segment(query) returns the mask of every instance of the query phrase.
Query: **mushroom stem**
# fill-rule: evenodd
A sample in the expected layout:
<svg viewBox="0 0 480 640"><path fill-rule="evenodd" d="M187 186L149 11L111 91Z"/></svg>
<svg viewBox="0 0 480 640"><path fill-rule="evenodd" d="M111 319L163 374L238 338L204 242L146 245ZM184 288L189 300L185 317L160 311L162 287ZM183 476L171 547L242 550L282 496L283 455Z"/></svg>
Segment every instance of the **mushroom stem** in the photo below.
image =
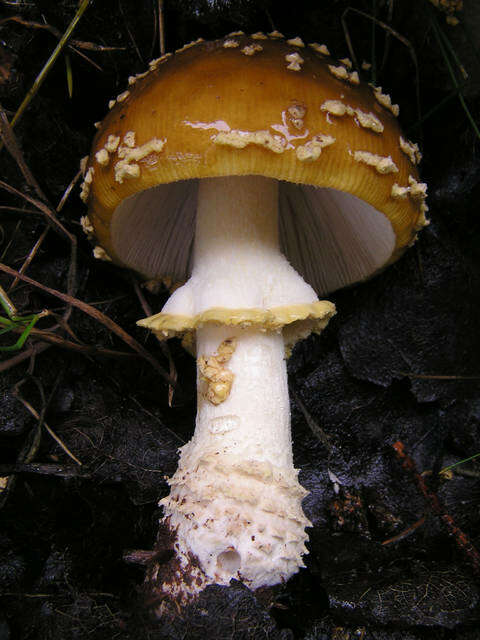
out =
<svg viewBox="0 0 480 640"><path fill-rule="evenodd" d="M284 340L281 332L242 326L227 320L223 326L207 324L197 329L198 405L195 434L190 442L182 447L178 470L170 480L171 492L163 501L164 521L175 535L175 550L180 569L159 588L183 603L210 583L228 584L232 578L240 580L253 589L285 581L302 566L308 522L302 511L301 502L307 492L299 484L292 456L288 391ZM279 251L277 221L278 194L276 181L255 176L205 180L200 184L193 272L190 280L172 296L163 311L173 314L190 303L197 312L216 307L231 309L267 309L275 306L318 301L316 294L293 269Z"/></svg>

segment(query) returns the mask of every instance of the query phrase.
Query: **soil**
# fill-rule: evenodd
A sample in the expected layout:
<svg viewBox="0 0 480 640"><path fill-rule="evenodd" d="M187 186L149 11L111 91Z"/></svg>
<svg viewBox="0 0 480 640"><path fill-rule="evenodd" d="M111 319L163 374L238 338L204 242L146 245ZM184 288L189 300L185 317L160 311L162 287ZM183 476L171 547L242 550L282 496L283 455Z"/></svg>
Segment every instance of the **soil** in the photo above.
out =
<svg viewBox="0 0 480 640"><path fill-rule="evenodd" d="M306 568L276 589L253 593L240 583L208 587L196 602L170 619L152 620L145 602L142 559L153 546L161 513L156 502L168 492L166 478L175 471L178 448L192 436L195 413L195 362L175 339L167 350L178 382L172 390L155 367L95 318L59 299L23 280L9 291L13 277L2 273L0 282L21 314L50 311L35 327L54 331L62 344L50 344L34 333L20 350L2 353L0 387L0 517L0 640L128 639L423 640L475 640L480 637L480 458L462 462L480 452L480 270L479 47L480 11L475 0L466 1L455 27L428 0L305 2L282 6L271 0L165 2L165 32L167 51L199 37L215 38L240 28L248 33L275 28L289 36L325 43L339 59L349 54L341 19L346 9L347 34L359 61L376 60L376 80L400 106L400 121L408 137L422 143L422 179L429 184L430 223L413 249L377 278L330 296L339 311L324 332L297 345L289 361L295 463L308 494L303 507L312 524ZM109 0L89 6L72 37L115 50L69 49L61 55L13 131L27 165L53 208L60 202L94 136L93 122L103 119L109 99L123 91L129 75L143 71L159 51L156 23L157 3ZM57 218L78 241L73 295L106 315L149 351L163 369L172 371L164 349L134 323L145 315L138 290L154 313L162 308L169 292L152 293L117 267L94 259L78 220L86 213L76 185ZM63 34L78 6L76 2L39 0L31 3L4 3L4 18L19 16L24 22L0 21L0 101L10 120L56 44L57 37L31 23L54 26ZM2 188L2 204L23 210L0 210L1 262L18 271L47 226L45 215L24 197L42 199L5 147L0 153L1 180L21 192L16 196ZM66 234L51 227L25 273L37 283L67 293L72 245ZM392 26L388 30L351 9L360 10ZM8 333L1 344L12 344L18 337Z"/></svg>

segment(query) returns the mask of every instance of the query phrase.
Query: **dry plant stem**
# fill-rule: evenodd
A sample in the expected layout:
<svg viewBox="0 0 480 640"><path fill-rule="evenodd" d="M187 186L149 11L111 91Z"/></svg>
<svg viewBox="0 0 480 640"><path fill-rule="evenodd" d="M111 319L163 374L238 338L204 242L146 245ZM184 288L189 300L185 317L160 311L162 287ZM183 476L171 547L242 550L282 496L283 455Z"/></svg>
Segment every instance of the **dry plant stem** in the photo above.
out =
<svg viewBox="0 0 480 640"><path fill-rule="evenodd" d="M26 401L16 390L15 395L25 407L33 416L39 420L41 424L49 434L57 443L70 458L80 466L82 465L82 462L76 457L56 434L48 425L43 419L43 416L38 413L32 406L28 401Z"/></svg>
<svg viewBox="0 0 480 640"><path fill-rule="evenodd" d="M447 375L425 374L418 374L402 371L393 371L392 373L395 375L399 375L415 379L426 379L443 380L447 381L452 380L480 380L480 375L473 376L453 375Z"/></svg>
<svg viewBox="0 0 480 640"><path fill-rule="evenodd" d="M423 516L412 525L395 536L388 539L382 542L382 546L398 542L404 539L416 531L419 527L423 525L425 521L425 516Z"/></svg>
<svg viewBox="0 0 480 640"><path fill-rule="evenodd" d="M0 25L10 22L14 22L26 27L36 29L48 31L58 39L62 39L62 33L58 29L51 25L26 20L19 16L11 16L0 20ZM126 47L115 47L100 45L90 42L71 38L68 47L73 49L75 47L91 51L108 52L113 51L124 50Z"/></svg>
<svg viewBox="0 0 480 640"><path fill-rule="evenodd" d="M148 317L152 315L152 311L145 298L136 278L132 275L130 275L130 280L133 284L135 292L142 307L144 314ZM164 355L168 359L169 365L169 371L171 378L177 381L178 377L176 369L168 344L164 341L159 341L160 347ZM169 385L168 392L168 403L169 407L172 407L173 399L173 389L172 385Z"/></svg>
<svg viewBox="0 0 480 640"><path fill-rule="evenodd" d="M5 146L16 162L20 169L27 183L34 188L39 197L46 202L47 199L33 175L24 159L23 154L14 134L11 126L8 120L4 109L0 106L0 135Z"/></svg>
<svg viewBox="0 0 480 640"><path fill-rule="evenodd" d="M421 120L420 91L420 84L418 62L415 51L409 40L396 31L389 25L373 16L353 7L347 7L343 13L341 19L347 45L355 68L360 69L352 44L350 37L346 17L351 12L355 13L373 22L392 35L407 47L413 62L415 69L415 84L418 119ZM374 78L371 80L375 83L376 79Z"/></svg>
<svg viewBox="0 0 480 640"><path fill-rule="evenodd" d="M32 261L42 244L50 228L47 226L42 233L30 251L27 257L21 267L18 273L24 274L28 268ZM9 288L9 292L13 290L17 285L19 281L17 277L12 283Z"/></svg>
<svg viewBox="0 0 480 640"><path fill-rule="evenodd" d="M164 17L164 4L163 0L158 0L158 21L159 41L159 45L160 55L165 55L165 40Z"/></svg>
<svg viewBox="0 0 480 640"><path fill-rule="evenodd" d="M47 76L50 69L68 42L77 24L90 4L90 0L82 0L82 1L72 21L63 35L59 42L35 80L33 85L27 93L11 122L12 127L17 123Z"/></svg>
<svg viewBox="0 0 480 640"><path fill-rule="evenodd" d="M0 270L8 274L32 285L51 295L56 297L62 300L68 304L79 309L96 320L101 323L123 340L135 351L150 363L159 374L172 386L176 386L176 381L172 380L169 375L151 354L124 330L107 316L88 304L78 299L50 288L34 280L3 264L0 264Z"/></svg>
<svg viewBox="0 0 480 640"><path fill-rule="evenodd" d="M35 199L21 192L4 182L0 180L0 186L14 195L24 199L32 204L40 210L46 217L50 225L58 232L60 232L67 237L71 244L70 261L67 279L67 290L68 294L74 296L76 289L76 269L77 241L76 237L72 234L59 222L53 209L48 203L47 199L40 186L31 172L23 156L22 152L11 127L2 109L0 120L0 133L2 140L10 153L17 163L26 181L36 192L41 200ZM66 321L71 313L71 306L69 305L66 310L64 316ZM63 205L63 198L59 206L59 210Z"/></svg>
<svg viewBox="0 0 480 640"><path fill-rule="evenodd" d="M0 373L1 373L10 369L30 358L32 358L46 350L53 345L41 342L36 344L29 348L25 349L21 352L7 360L0 362Z"/></svg>
<svg viewBox="0 0 480 640"><path fill-rule="evenodd" d="M65 235L72 243L76 243L76 238L59 222L51 208L43 202L21 192L15 188L1 180L0 181L0 188L2 188L14 195L23 198L38 208L40 212L44 214L52 225L57 231Z"/></svg>
<svg viewBox="0 0 480 640"><path fill-rule="evenodd" d="M301 500L307 493L299 484L292 457L289 403L284 341L282 332L207 324L196 331L198 374L197 416L194 438L182 448L178 470L170 480L171 494L163 502L166 522L176 536L175 551L184 575L183 583L176 577L159 587L182 604L208 584L229 584L231 579L240 579L252 589L285 581L302 566L308 522L302 511ZM178 290L163 309L170 313L185 296L195 299L195 308L257 308L281 291L296 303L319 300L314 292L292 268L279 251L277 214L278 202L278 182L257 176L208 179L200 182L192 278ZM152 570L150 580L158 578Z"/></svg>
<svg viewBox="0 0 480 640"><path fill-rule="evenodd" d="M406 469L412 476L417 486L427 501L433 513L437 515L446 527L450 535L454 538L457 545L471 565L476 574L480 574L480 555L468 536L456 525L453 519L446 511L445 507L441 502L436 493L429 489L424 478L418 471L414 461L405 451L404 445L400 440L392 445L397 457L402 463L402 467Z"/></svg>
<svg viewBox="0 0 480 640"><path fill-rule="evenodd" d="M311 415L306 408L298 394L294 391L290 390L290 394L298 405L301 411L304 416L306 422L313 434L326 448L329 454L331 453L332 449L332 445L330 439L328 435L317 422L314 421Z"/></svg>
<svg viewBox="0 0 480 640"><path fill-rule="evenodd" d="M87 355L93 355L117 358L130 358L138 357L138 354L124 352L87 345L67 340L57 335L50 330L43 330L34 328L30 330L30 336L35 337L43 342L47 342L54 345L73 351ZM11 329L14 333L22 333L22 328Z"/></svg>
<svg viewBox="0 0 480 640"><path fill-rule="evenodd" d="M78 465L69 465L49 463L22 463L18 462L14 464L0 464L0 476L26 474L45 475L49 475L66 478L92 478L94 474L82 471Z"/></svg>

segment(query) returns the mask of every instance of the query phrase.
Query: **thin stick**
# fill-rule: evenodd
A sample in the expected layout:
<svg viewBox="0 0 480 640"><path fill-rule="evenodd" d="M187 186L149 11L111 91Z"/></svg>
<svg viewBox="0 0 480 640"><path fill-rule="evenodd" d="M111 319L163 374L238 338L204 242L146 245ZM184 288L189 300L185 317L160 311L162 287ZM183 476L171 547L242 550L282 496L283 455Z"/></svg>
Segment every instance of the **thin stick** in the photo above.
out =
<svg viewBox="0 0 480 640"><path fill-rule="evenodd" d="M90 0L82 0L82 1L73 19L52 53L39 74L35 80L33 85L27 93L11 122L12 128L19 121L32 99L36 94L43 83L50 69L68 42L73 32L79 21L90 4Z"/></svg>
<svg viewBox="0 0 480 640"><path fill-rule="evenodd" d="M290 387L290 394L298 405L306 420L307 424L315 437L321 442L322 442L329 452L331 452L332 446L328 435L314 420L306 408L299 396L294 389Z"/></svg>
<svg viewBox="0 0 480 640"><path fill-rule="evenodd" d="M360 68L350 39L346 19L348 13L353 12L371 21L379 26L392 35L408 48L415 68L415 83L416 99L418 118L421 119L420 87L418 61L414 48L407 38L403 36L386 23L358 9L351 7L347 7L342 15L341 20L348 48L355 67L358 69Z"/></svg>
<svg viewBox="0 0 480 640"><path fill-rule="evenodd" d="M10 22L14 22L30 28L48 31L58 39L62 38L62 32L52 25L25 20L20 16L11 16L0 20L0 25ZM96 44L88 41L84 41L72 38L71 37L69 45L71 49L72 45L86 50L102 52L107 52L121 50L125 50L125 47L115 47Z"/></svg>
<svg viewBox="0 0 480 640"><path fill-rule="evenodd" d="M469 560L475 573L480 574L480 555L468 536L456 525L453 519L446 511L445 507L441 502L437 494L428 487L423 476L418 471L415 462L406 452L403 442L397 441L392 446L396 454L398 460L402 462L402 467L410 473L417 487L429 505L433 513L439 516L449 533L455 540L458 547Z"/></svg>
<svg viewBox="0 0 480 640"><path fill-rule="evenodd" d="M66 465L50 463L17 463L19 462L11 464L0 464L0 476L26 473L31 474L46 475L50 475L68 478L74 478L78 477L85 478L92 478L92 473L86 473L77 466L71 465Z"/></svg>
<svg viewBox="0 0 480 640"><path fill-rule="evenodd" d="M54 345L73 351L87 355L95 355L118 358L133 358L138 357L138 354L119 351L110 349L106 349L94 346L86 345L67 340L57 335L51 330L45 330L33 328L29 331L29 336L34 336L43 342L47 342ZM19 333L23 330L20 327L16 329L12 329L12 332Z"/></svg>
<svg viewBox="0 0 480 640"><path fill-rule="evenodd" d="M147 317L152 315L152 311L144 296L142 291L135 277L130 275L130 280L133 284L137 296L142 307L143 312ZM176 368L168 345L165 341L159 340L160 347L164 355L168 359L169 365L169 372L172 379L177 380L178 378ZM168 392L168 404L171 409L173 403L173 394L174 390L172 385L169 385Z"/></svg>
<svg viewBox="0 0 480 640"><path fill-rule="evenodd" d="M26 359L33 358L47 349L51 347L51 344L44 343L40 342L27 349L26 349L9 359L4 361L0 362L0 373L4 372L26 360Z"/></svg>
<svg viewBox="0 0 480 640"><path fill-rule="evenodd" d="M75 461L79 466L82 466L82 462L77 458L56 434L48 425L43 419L40 414L36 411L30 403L21 396L17 389L14 393L17 398L34 417L41 422L41 424L46 430L49 434L57 443L71 459Z"/></svg>
<svg viewBox="0 0 480 640"><path fill-rule="evenodd" d="M27 283L49 294L62 300L68 304L79 309L107 327L111 332L115 334L150 363L153 367L167 382L173 386L177 384L150 353L123 329L107 316L90 305L78 299L46 286L34 280L3 264L0 264L0 270L8 274L13 277L17 277Z"/></svg>
<svg viewBox="0 0 480 640"><path fill-rule="evenodd" d="M25 273L42 244L50 228L47 226L42 233L30 251L27 257L21 267L19 271L21 274ZM13 290L19 282L19 278L15 278L13 282L9 288L9 292Z"/></svg>
<svg viewBox="0 0 480 640"><path fill-rule="evenodd" d="M402 371L393 371L392 373L397 375L401 375L407 377L415 379L421 379L444 380L480 380L480 375L469 376L453 375L447 375L425 374L416 374L408 372Z"/></svg>
<svg viewBox="0 0 480 640"><path fill-rule="evenodd" d="M423 516L412 525L400 533L382 542L382 546L390 544L395 543L407 537L416 531L420 526L424 524L426 518Z"/></svg>
<svg viewBox="0 0 480 640"><path fill-rule="evenodd" d="M159 45L160 55L165 55L165 41L164 18L164 4L163 0L158 0L158 21L159 41Z"/></svg>

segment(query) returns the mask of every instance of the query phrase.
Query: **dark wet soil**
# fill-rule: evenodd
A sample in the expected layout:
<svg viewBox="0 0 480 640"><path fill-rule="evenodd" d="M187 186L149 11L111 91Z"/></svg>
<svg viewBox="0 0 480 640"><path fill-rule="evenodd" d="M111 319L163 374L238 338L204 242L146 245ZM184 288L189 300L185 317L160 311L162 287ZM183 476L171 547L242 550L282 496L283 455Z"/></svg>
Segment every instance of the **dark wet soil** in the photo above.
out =
<svg viewBox="0 0 480 640"><path fill-rule="evenodd" d="M480 126L479 10L474 0L467 1L458 27L449 26L429 2L303 2L282 6L274 2L165 1L166 48L172 50L198 37L213 38L241 28L247 32L277 28L288 36L326 43L339 58L349 54L340 18L347 6L390 20L395 33L377 28L373 45L371 22L352 10L346 18L358 60L377 58L377 81L400 103L402 124L409 138L422 141L422 176L429 184L431 222L415 247L377 279L331 296L339 312L322 336L311 337L296 347L289 362L295 461L302 483L310 492L303 505L312 525L306 569L275 590L253 594L238 582L230 587L209 587L194 604L177 618L152 621L144 609L141 587L145 569L122 560L129 551L153 548L160 511L155 504L167 491L166 479L175 469L177 448L191 437L195 412L194 361L175 340L168 345L179 379L170 407L168 386L146 360L131 356L113 357L104 350L131 352L115 335L93 319L74 309L60 335L93 349L81 352L54 346L1 372L0 431L2 492L0 496L0 639L171 639L440 640L480 638L479 550L480 546L480 464L473 459L444 474L439 471L480 452L480 177L479 140L469 116ZM79 49L102 68L98 70L73 50L68 53L74 96L68 97L65 55L61 56L15 131L27 164L55 207L76 172L94 134L93 122L104 117L107 101L124 89L128 75L144 70L149 59L158 55L153 3L109 0L91 6L74 33L77 39L122 49L104 52ZM116 267L94 260L78 221L85 212L76 188L58 217L79 240L75 295L100 309L140 342L168 369L168 361L158 343L134 325L144 314L132 280ZM0 24L0 100L10 119L55 45L55 36L32 26L10 22ZM1 261L18 270L45 228L45 219L37 213L0 212ZM69 241L51 229L27 271L31 279L65 292L71 253ZM3 15L54 26L63 32L74 14L76 3L39 1L31 3L3 3ZM22 282L9 294L22 314L47 308L61 316L66 306L34 286ZM5 149L0 154L1 179L27 195L37 196ZM33 408L82 464L73 461L40 425ZM166 295L142 291L153 312L160 310ZM2 190L3 205L34 208ZM418 64L420 118L415 96L415 53ZM12 279L2 275L1 285L8 289ZM410 42L410 48L394 37L396 32ZM51 317L37 325L44 328L54 323ZM446 51L455 79L449 74Z"/></svg>

